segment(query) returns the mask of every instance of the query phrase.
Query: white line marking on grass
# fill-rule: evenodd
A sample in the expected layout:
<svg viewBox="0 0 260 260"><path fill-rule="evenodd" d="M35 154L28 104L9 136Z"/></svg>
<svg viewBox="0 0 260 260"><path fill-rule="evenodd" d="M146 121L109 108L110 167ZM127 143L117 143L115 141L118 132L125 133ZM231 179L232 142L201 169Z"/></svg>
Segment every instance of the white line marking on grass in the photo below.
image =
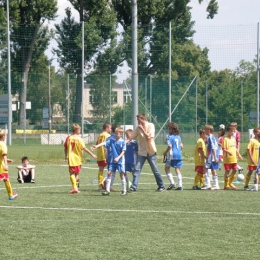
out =
<svg viewBox="0 0 260 260"><path fill-rule="evenodd" d="M43 207L39 207L19 206L0 206L0 208L11 209L30 209L49 210L70 211L85 211L114 212L123 212L144 213L161 213L182 214L201 214L222 215L245 215L260 216L260 211L259 213L251 212L235 212L237 213L231 212L210 212L196 211L192 212L188 211L180 211L152 210L133 210L113 209L97 209L77 208L55 208L49 207L51 208Z"/></svg>

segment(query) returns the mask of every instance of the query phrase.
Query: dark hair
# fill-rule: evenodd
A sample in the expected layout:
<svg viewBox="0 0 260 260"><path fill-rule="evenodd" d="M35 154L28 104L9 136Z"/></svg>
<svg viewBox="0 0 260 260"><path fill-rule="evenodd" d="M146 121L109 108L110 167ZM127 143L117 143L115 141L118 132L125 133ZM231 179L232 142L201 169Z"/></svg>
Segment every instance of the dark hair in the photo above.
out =
<svg viewBox="0 0 260 260"><path fill-rule="evenodd" d="M22 162L26 160L30 160L29 159L27 156L23 156L21 159Z"/></svg>
<svg viewBox="0 0 260 260"><path fill-rule="evenodd" d="M107 122L103 124L103 130L107 130L105 129L110 126L110 123Z"/></svg>
<svg viewBox="0 0 260 260"><path fill-rule="evenodd" d="M112 125L111 129L113 133L115 133L115 129L119 127L119 125L115 124L113 125Z"/></svg>
<svg viewBox="0 0 260 260"><path fill-rule="evenodd" d="M178 135L180 134L180 131L177 123L171 122L168 123L168 128L170 128L172 130L173 134Z"/></svg>

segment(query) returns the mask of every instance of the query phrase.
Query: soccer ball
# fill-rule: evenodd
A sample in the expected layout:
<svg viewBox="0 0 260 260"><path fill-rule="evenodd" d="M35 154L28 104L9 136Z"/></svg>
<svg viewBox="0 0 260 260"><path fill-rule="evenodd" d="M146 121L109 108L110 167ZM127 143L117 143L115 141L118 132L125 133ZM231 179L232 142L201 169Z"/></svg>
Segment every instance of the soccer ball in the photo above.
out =
<svg viewBox="0 0 260 260"><path fill-rule="evenodd" d="M244 175L241 173L240 172L237 176L237 180L239 181L243 181L244 179Z"/></svg>

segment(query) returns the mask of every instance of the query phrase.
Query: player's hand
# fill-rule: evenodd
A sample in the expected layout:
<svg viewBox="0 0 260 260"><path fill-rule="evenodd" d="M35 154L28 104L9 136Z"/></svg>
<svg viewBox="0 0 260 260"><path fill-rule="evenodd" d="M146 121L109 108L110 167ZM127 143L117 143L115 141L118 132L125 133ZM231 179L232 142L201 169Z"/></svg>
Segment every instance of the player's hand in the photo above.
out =
<svg viewBox="0 0 260 260"><path fill-rule="evenodd" d="M8 164L9 163L13 163L13 160L11 159L7 159Z"/></svg>
<svg viewBox="0 0 260 260"><path fill-rule="evenodd" d="M120 158L118 157L117 157L113 160L116 162L118 162Z"/></svg>
<svg viewBox="0 0 260 260"><path fill-rule="evenodd" d="M8 166L5 166L4 169L6 171L8 171Z"/></svg>
<svg viewBox="0 0 260 260"><path fill-rule="evenodd" d="M96 149L96 145L93 145L92 147L91 145L91 149L92 151Z"/></svg>

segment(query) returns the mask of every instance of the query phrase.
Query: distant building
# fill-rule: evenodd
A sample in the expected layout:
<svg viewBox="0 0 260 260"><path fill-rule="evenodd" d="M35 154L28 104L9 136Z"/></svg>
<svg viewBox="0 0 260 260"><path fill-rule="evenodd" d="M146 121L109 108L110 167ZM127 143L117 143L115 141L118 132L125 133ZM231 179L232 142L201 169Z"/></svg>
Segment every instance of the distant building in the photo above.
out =
<svg viewBox="0 0 260 260"><path fill-rule="evenodd" d="M111 95L113 100L112 104L114 105L112 106L123 106L123 104L131 100L132 99L131 88L126 88L125 83L121 84L117 83L112 86L111 93ZM92 105L94 98L90 93L90 88L91 84L85 84L84 89L84 118L90 121L93 121L93 116L91 112L92 109L93 111L93 107ZM108 104L111 100L107 100Z"/></svg>

